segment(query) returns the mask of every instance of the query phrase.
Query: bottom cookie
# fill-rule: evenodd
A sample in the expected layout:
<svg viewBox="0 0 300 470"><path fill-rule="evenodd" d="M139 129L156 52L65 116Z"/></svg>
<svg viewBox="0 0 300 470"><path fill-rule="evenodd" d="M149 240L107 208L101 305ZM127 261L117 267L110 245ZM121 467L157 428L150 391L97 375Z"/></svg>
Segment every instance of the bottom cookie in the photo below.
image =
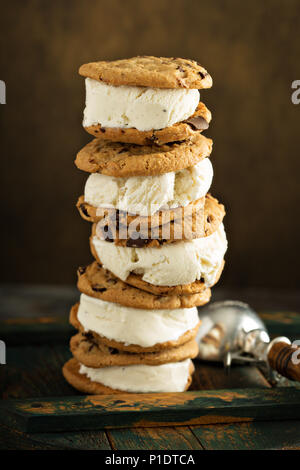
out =
<svg viewBox="0 0 300 470"><path fill-rule="evenodd" d="M68 383L81 392L89 394L105 394L150 393L179 392L186 391L189 387L191 383L194 370L194 365L190 359L181 362L156 366L147 366L143 365L123 367L113 367L102 369L93 369L82 366L75 358L71 358L68 362L64 364L62 371L64 376ZM93 373L97 376L98 371L105 372L103 378L107 381L114 382L119 385L122 383L121 387L115 387L106 385L97 380L92 380L87 376ZM107 377L110 373L111 377Z"/></svg>

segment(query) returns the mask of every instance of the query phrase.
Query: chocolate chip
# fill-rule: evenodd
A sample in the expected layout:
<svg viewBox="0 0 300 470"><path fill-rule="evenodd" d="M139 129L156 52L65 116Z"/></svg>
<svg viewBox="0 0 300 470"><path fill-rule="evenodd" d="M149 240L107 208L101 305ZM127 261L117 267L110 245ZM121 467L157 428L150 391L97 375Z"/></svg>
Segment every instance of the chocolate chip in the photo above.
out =
<svg viewBox="0 0 300 470"><path fill-rule="evenodd" d="M115 348L109 348L109 352L112 356L113 355L119 354L119 350L118 350Z"/></svg>
<svg viewBox="0 0 300 470"><path fill-rule="evenodd" d="M78 274L83 275L86 271L86 267L79 267L78 270Z"/></svg>
<svg viewBox="0 0 300 470"><path fill-rule="evenodd" d="M185 141L171 141L173 142L168 142L164 144L168 146L170 147L177 144L179 145L183 143Z"/></svg>
<svg viewBox="0 0 300 470"><path fill-rule="evenodd" d="M114 241L114 239L107 239L104 241L111 243L115 242Z"/></svg>
<svg viewBox="0 0 300 470"><path fill-rule="evenodd" d="M93 341L94 339L94 337L92 333L90 332L85 332L81 334L83 335L81 336L84 336L85 340L89 341Z"/></svg>
<svg viewBox="0 0 300 470"><path fill-rule="evenodd" d="M104 287L102 287L98 284L97 284L93 286L92 285L92 290L96 292L100 292L101 293L106 291L108 289Z"/></svg>
<svg viewBox="0 0 300 470"><path fill-rule="evenodd" d="M88 352L90 352L94 347L98 348L98 344L93 335L91 332L83 332L82 335L83 339L79 343L86 342L88 343Z"/></svg>
<svg viewBox="0 0 300 470"><path fill-rule="evenodd" d="M202 79L204 79L206 75L202 72L200 71L198 72Z"/></svg>
<svg viewBox="0 0 300 470"><path fill-rule="evenodd" d="M100 131L103 133L107 132L106 131L106 129L102 127L101 126Z"/></svg>
<svg viewBox="0 0 300 470"><path fill-rule="evenodd" d="M151 136L146 139L146 143L147 145L151 145L152 147L152 145L157 143L158 140L155 134L155 132L153 132L153 134Z"/></svg>
<svg viewBox="0 0 300 470"><path fill-rule="evenodd" d="M111 285L115 285L118 282L117 279L111 277L111 275L110 271L106 270L105 271L105 282Z"/></svg>
<svg viewBox="0 0 300 470"><path fill-rule="evenodd" d="M209 223L211 223L213 220L213 216L209 215L208 214L207 221Z"/></svg>
<svg viewBox="0 0 300 470"><path fill-rule="evenodd" d="M147 239L139 238L135 240L130 238L130 239L127 240L126 245L128 247L133 247L140 248L145 246L149 243L149 239Z"/></svg>
<svg viewBox="0 0 300 470"><path fill-rule="evenodd" d="M200 116L195 116L197 117L192 117L186 120L185 122L191 126L193 130L204 130L208 128L209 126L208 122L202 117Z"/></svg>

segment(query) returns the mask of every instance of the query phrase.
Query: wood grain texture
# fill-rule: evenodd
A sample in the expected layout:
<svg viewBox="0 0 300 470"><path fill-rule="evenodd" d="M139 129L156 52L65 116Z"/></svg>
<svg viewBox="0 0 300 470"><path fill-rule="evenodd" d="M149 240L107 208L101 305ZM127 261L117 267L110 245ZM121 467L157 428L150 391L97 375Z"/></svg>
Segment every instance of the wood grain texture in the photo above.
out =
<svg viewBox="0 0 300 470"><path fill-rule="evenodd" d="M79 430L92 430L133 427L151 427L223 423L242 422L262 420L300 419L300 399L299 390L292 388L282 388L277 390L273 389L251 389L187 392L180 393L113 395L73 397L48 398L17 400L6 400L0 404L0 422L22 431L30 432L59 432Z"/></svg>
<svg viewBox="0 0 300 470"><path fill-rule="evenodd" d="M271 348L268 353L268 360L271 367L273 369L286 378L300 382L300 349L287 344L283 342L276 342Z"/></svg>
<svg viewBox="0 0 300 470"><path fill-rule="evenodd" d="M7 364L0 367L0 395L1 399L52 396L74 395L78 394L64 379L61 372L62 365L71 355L67 343L62 346L22 346L13 348L7 347Z"/></svg>
<svg viewBox="0 0 300 470"><path fill-rule="evenodd" d="M289 450L300 450L300 422L288 421L282 421L280 422L272 421L270 422L255 422L224 425L220 424L211 426L191 427L192 432L199 440L206 450L276 450L280 449Z"/></svg>
<svg viewBox="0 0 300 470"><path fill-rule="evenodd" d="M142 428L133 429L111 430L107 432L112 449L117 450L181 450L201 450L203 449L197 438L189 428L184 426L179 426L175 428L170 427Z"/></svg>
<svg viewBox="0 0 300 470"><path fill-rule="evenodd" d="M199 361L195 361L196 369L193 377L193 381L190 390L214 390L230 388L230 389L241 388L266 388L270 387L269 383L256 366L241 366L234 364L232 366L229 374L227 374L222 364L216 363L206 363Z"/></svg>
<svg viewBox="0 0 300 470"><path fill-rule="evenodd" d="M0 424L0 450L17 450L15 449L29 450L108 450L112 449L106 434L104 431L88 432L80 432L58 433L29 434L20 432L12 428Z"/></svg>

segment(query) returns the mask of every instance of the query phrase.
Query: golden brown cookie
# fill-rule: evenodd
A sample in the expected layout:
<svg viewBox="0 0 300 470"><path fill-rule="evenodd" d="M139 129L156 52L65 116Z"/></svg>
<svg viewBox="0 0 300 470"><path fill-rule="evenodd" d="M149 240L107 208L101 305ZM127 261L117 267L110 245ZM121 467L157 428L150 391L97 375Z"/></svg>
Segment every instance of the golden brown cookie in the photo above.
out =
<svg viewBox="0 0 300 470"><path fill-rule="evenodd" d="M141 216L128 213L119 209L96 207L84 201L84 195L81 195L78 200L76 206L82 218L90 222L98 222L104 218L116 221L118 224L127 225L135 221L135 224L143 228L160 226L182 217L189 217L191 216L200 210L204 210L205 201L205 197L196 200L184 207L173 208L166 210L160 210L150 216Z"/></svg>
<svg viewBox="0 0 300 470"><path fill-rule="evenodd" d="M75 163L78 168L89 173L94 173L98 172L106 175L118 177L143 176L159 175L165 173L178 171L189 167L194 166L206 157L210 155L212 148L212 140L207 138L201 134L197 134L187 140L160 145L155 144L141 145L107 141L97 138L93 140L80 150L76 157Z"/></svg>
<svg viewBox="0 0 300 470"><path fill-rule="evenodd" d="M80 363L92 368L96 368L116 366L123 366L143 364L150 365L158 365L171 362L178 362L190 358L195 358L198 353L198 347L197 343L194 339L176 347L155 352L139 353L131 353L106 346L101 342L96 340L93 334L89 332L87 333L79 333L72 337L70 343L70 348L73 355Z"/></svg>
<svg viewBox="0 0 300 470"><path fill-rule="evenodd" d="M157 227L149 228L141 226L134 220L127 227L122 225L119 221L108 216L98 222L98 224L92 228L92 235L96 235L100 239L112 242L119 246L123 246L139 248L150 247L159 247L164 244L169 243L175 243L179 241L196 239L211 235L219 226L225 215L225 207L209 194L207 194L205 200L204 212L200 207L200 210L193 212L191 217L177 218L169 223Z"/></svg>
<svg viewBox="0 0 300 470"><path fill-rule="evenodd" d="M154 143L158 145L162 145L170 142L186 140L200 133L208 128L211 120L211 113L204 104L205 103L200 102L194 114L184 121L175 123L171 126L158 130L140 131L135 128L115 128L103 127L99 124L92 125L84 128L87 132L102 140L106 140L115 142L134 143L140 145L146 145Z"/></svg>
<svg viewBox="0 0 300 470"><path fill-rule="evenodd" d="M189 341L194 340L197 334L200 325L200 321L193 329L188 330L176 340L167 341L163 343L157 343L151 346L147 347L143 347L139 345L135 344L129 344L111 339L100 335L93 331L89 331L93 335L94 341L102 345L119 350L137 354L142 353L158 352L169 349L176 348L185 343ZM76 304L71 307L69 318L71 325L79 331L79 332L84 333L84 329L78 319L78 313L79 303Z"/></svg>
<svg viewBox="0 0 300 470"><path fill-rule="evenodd" d="M131 393L110 388L105 386L100 383L91 381L85 374L79 374L80 365L76 358L72 358L65 363L62 369L63 374L68 383L81 392L89 394L99 395L102 394L126 394ZM194 372L194 366L192 362L191 363L189 371L190 373L185 390L187 390L191 384L192 380L192 375Z"/></svg>
<svg viewBox="0 0 300 470"><path fill-rule="evenodd" d="M80 75L115 86L125 85L132 86L138 86L156 88L182 88L195 89L210 88L212 85L212 78L204 68L197 62L193 60L178 58L171 58L147 56L137 56L132 58L113 61L101 61L84 64L80 67L79 72Z"/></svg>
<svg viewBox="0 0 300 470"><path fill-rule="evenodd" d="M141 290L127 284L117 278L109 271L101 267L96 261L86 267L78 269L78 281L77 286L80 291L85 294L105 301L116 303L129 307L145 309L169 309L188 308L205 305L210 300L211 292L209 288L207 288L201 292L189 295L171 295L167 296L155 295Z"/></svg>

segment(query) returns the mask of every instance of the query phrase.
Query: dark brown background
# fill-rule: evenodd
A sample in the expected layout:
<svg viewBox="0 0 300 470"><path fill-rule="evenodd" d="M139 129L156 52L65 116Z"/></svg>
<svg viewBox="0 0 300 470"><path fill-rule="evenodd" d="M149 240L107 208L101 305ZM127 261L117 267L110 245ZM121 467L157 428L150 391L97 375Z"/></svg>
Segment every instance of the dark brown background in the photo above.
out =
<svg viewBox="0 0 300 470"><path fill-rule="evenodd" d="M73 166L74 154L91 138L80 128L84 101L84 81L76 74L79 64L92 60L124 58L139 54L188 57L199 60L214 77L214 88L202 93L202 98L213 112L213 124L206 134L214 139L213 161L215 172L213 193L222 199L227 208L226 224L230 246L222 285L280 287L297 287L300 281L299 236L300 228L298 207L300 203L299 178L300 166L299 135L300 107L291 103L291 82L300 78L300 0L207 1L177 0L108 0L10 1L1 3L0 79L5 80L7 87L7 104L0 107L2 260L1 281L16 281L56 283L74 283L76 266L89 261L88 238L90 225L81 220L74 207L77 197L82 191L86 176Z"/></svg>

